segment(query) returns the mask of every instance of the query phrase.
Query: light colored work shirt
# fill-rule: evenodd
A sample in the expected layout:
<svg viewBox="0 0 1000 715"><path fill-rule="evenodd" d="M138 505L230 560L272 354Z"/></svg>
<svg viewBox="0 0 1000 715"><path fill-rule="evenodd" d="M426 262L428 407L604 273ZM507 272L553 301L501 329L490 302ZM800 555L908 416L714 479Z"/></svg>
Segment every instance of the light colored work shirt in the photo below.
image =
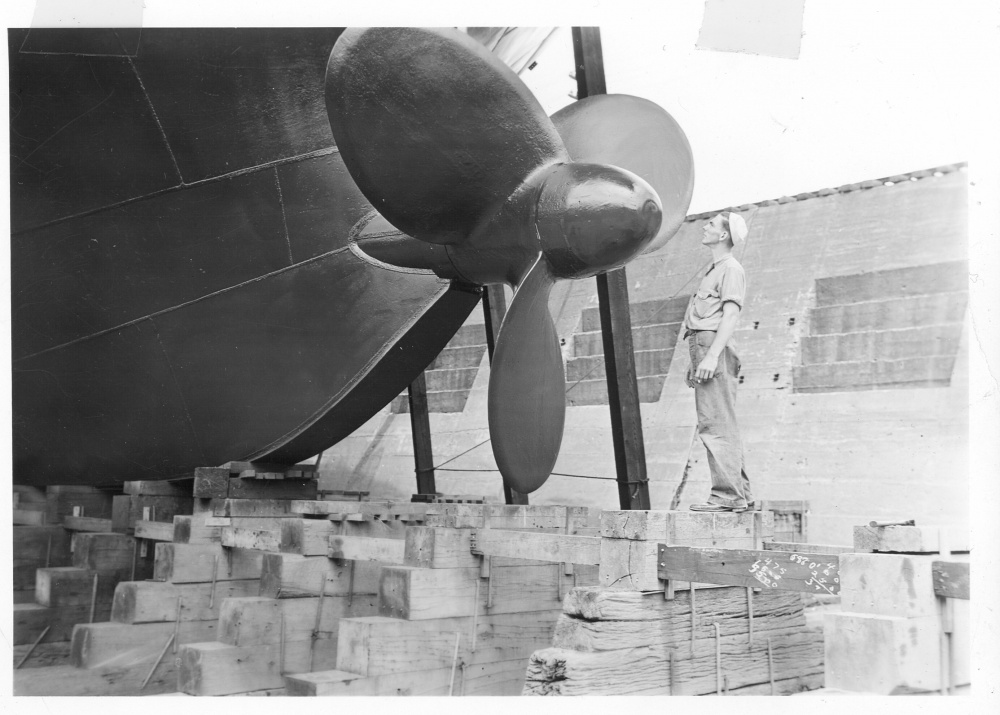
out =
<svg viewBox="0 0 1000 715"><path fill-rule="evenodd" d="M728 301L734 302L742 309L744 304L746 289L746 281L744 269L731 254L719 260L701 281L697 291L689 303L684 320L684 329L696 331L704 330L717 331L723 316L723 304Z"/></svg>

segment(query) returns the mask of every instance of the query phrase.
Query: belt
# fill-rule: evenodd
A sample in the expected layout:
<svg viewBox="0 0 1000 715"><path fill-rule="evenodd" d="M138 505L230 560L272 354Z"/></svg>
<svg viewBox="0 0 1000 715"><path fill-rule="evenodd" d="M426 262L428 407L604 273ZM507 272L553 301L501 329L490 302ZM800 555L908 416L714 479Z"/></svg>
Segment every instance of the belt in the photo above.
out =
<svg viewBox="0 0 1000 715"><path fill-rule="evenodd" d="M692 335L699 333L716 333L716 330L702 330L686 328L683 338L685 340Z"/></svg>

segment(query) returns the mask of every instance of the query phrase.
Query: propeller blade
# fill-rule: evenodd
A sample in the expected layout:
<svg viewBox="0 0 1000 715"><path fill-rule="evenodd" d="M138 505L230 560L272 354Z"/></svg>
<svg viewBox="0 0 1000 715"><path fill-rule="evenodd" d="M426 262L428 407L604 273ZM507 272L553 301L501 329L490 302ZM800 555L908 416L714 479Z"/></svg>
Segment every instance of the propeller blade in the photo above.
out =
<svg viewBox="0 0 1000 715"><path fill-rule="evenodd" d="M532 493L546 481L557 459L562 438L565 418L565 375L556 330L548 308L549 295L554 280L543 257L539 256L516 290L500 330L491 366L488 396L488 417L493 453L506 485L521 493Z"/></svg>
<svg viewBox="0 0 1000 715"><path fill-rule="evenodd" d="M467 237L478 223L494 214L529 174L542 166L569 159L558 133L531 92L504 63L468 35L453 29L387 28L348 28L336 42L327 65L326 104L333 134L344 162L362 193L390 223L408 235L432 243L455 244Z"/></svg>
<svg viewBox="0 0 1000 715"><path fill-rule="evenodd" d="M571 104L554 114L552 118L572 159L577 162L609 164L628 170L644 179L657 193L662 203L662 221L659 231L643 252L648 253L664 245L678 231L686 216L694 187L694 162L690 145L682 129L668 113L653 102L633 96L612 94L592 96Z"/></svg>

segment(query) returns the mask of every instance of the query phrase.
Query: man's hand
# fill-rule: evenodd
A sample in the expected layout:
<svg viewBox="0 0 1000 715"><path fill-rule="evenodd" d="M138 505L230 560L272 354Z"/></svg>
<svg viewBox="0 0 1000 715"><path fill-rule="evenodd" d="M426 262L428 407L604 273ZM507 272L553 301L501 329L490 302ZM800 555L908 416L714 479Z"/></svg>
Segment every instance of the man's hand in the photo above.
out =
<svg viewBox="0 0 1000 715"><path fill-rule="evenodd" d="M695 371L695 380L698 382L705 382L711 379L715 375L718 363L718 357L708 353L700 363Z"/></svg>

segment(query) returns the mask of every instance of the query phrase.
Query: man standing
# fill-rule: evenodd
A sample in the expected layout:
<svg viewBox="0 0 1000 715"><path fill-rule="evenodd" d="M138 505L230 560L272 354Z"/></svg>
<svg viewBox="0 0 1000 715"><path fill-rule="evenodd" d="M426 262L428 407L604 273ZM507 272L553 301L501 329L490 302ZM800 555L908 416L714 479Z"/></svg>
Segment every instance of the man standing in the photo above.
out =
<svg viewBox="0 0 1000 715"><path fill-rule="evenodd" d="M702 244L711 248L714 265L702 280L687 309L684 321L684 338L688 341L691 360L686 383L695 389L699 436L707 449L712 486L707 503L690 505L690 510L708 512L742 512L753 508L753 496L744 466L742 445L736 420L735 403L740 361L730 341L745 300L746 284L744 269L732 255L733 246L743 242L748 232L744 219L737 213L723 213L715 216L703 226Z"/></svg>

